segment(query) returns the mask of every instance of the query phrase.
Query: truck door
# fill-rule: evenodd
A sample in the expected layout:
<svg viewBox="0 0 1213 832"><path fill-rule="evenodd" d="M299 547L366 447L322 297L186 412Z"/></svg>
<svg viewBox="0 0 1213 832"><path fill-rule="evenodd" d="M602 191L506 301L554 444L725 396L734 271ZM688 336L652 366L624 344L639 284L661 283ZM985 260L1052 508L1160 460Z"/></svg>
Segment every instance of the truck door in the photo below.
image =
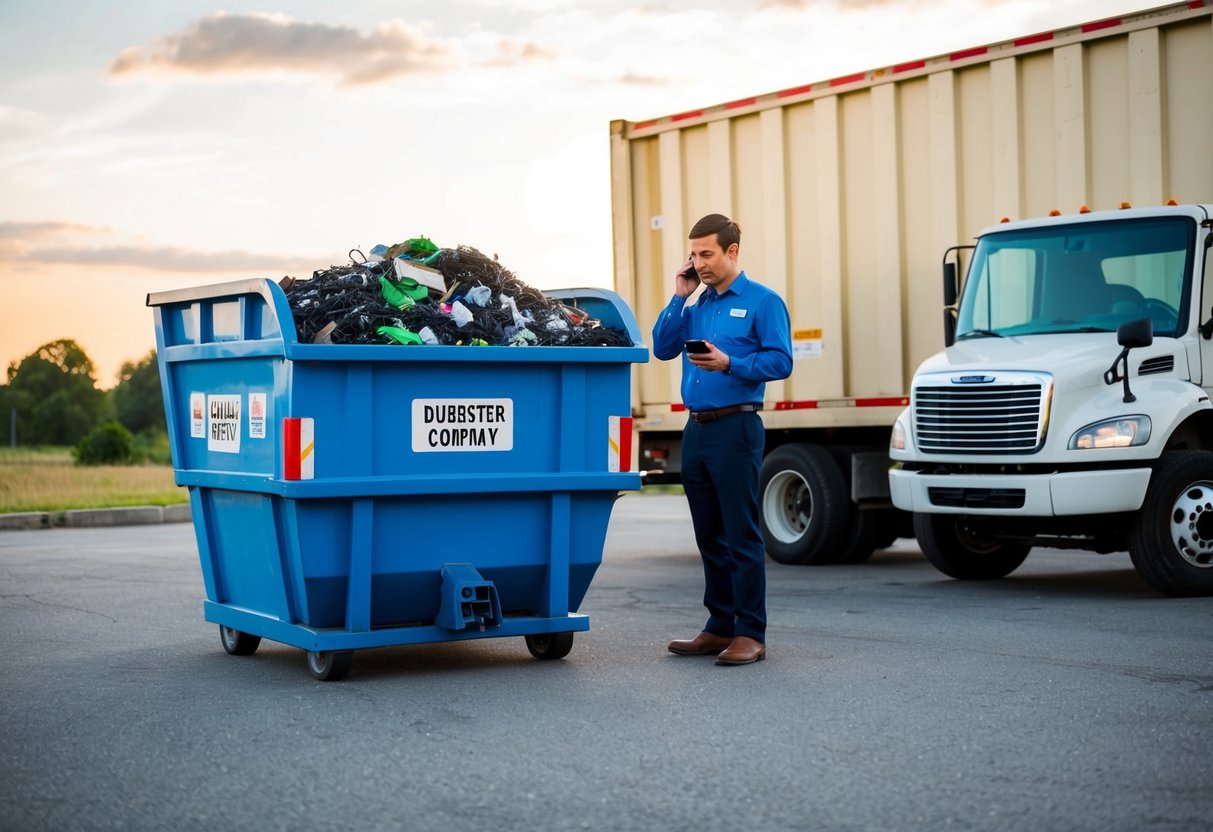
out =
<svg viewBox="0 0 1213 832"><path fill-rule="evenodd" d="M1204 262L1200 296L1198 321L1201 326L1197 341L1199 352L1199 363L1193 362L1194 382L1200 384L1208 391L1213 390L1213 338L1206 337L1204 332L1213 332L1202 325L1213 320L1213 268L1209 265L1213 258L1209 249L1202 245L1197 245L1198 256L1203 256Z"/></svg>

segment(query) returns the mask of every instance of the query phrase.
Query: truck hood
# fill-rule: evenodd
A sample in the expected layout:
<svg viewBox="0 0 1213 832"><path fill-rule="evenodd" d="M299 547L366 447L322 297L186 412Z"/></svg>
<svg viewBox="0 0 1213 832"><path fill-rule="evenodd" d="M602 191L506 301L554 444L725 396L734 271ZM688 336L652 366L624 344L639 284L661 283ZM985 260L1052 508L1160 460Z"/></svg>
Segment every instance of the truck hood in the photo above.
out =
<svg viewBox="0 0 1213 832"><path fill-rule="evenodd" d="M1066 333L1041 335L976 338L959 342L926 360L919 368L919 373L943 373L972 372L977 374L1004 371L1047 372L1064 389L1072 391L1084 388L1104 385L1103 374L1112 364L1121 351L1115 333ZM1147 358L1169 355L1175 356L1175 369L1187 373L1179 343L1173 338L1157 338L1151 346L1132 350L1130 354L1130 367L1136 367Z"/></svg>

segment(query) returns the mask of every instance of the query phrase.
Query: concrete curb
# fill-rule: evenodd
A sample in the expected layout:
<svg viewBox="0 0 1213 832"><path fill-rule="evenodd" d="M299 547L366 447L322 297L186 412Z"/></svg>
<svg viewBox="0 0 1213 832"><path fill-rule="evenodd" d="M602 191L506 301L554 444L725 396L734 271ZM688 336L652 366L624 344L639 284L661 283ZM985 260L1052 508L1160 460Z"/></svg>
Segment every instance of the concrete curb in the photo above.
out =
<svg viewBox="0 0 1213 832"><path fill-rule="evenodd" d="M51 524L49 512L25 512L19 513L0 514L0 530L17 530L50 528Z"/></svg>
<svg viewBox="0 0 1213 832"><path fill-rule="evenodd" d="M48 529L57 526L73 528L92 528L184 522L191 522L192 516L190 504L176 504L168 506L141 506L99 509L67 510L59 517L47 512L32 512L0 514L0 531L10 530Z"/></svg>

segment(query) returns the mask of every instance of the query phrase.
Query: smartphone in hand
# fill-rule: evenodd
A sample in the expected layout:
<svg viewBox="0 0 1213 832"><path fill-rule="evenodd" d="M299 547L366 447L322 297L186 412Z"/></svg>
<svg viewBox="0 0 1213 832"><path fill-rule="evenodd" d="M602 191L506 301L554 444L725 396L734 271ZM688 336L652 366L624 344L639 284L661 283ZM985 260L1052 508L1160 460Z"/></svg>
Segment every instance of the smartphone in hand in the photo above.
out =
<svg viewBox="0 0 1213 832"><path fill-rule="evenodd" d="M701 339L693 339L685 341L684 346L686 352L694 354L706 354L710 352L709 348L706 341Z"/></svg>
<svg viewBox="0 0 1213 832"><path fill-rule="evenodd" d="M700 280L699 276L693 264L689 264L679 275L681 278L698 283Z"/></svg>

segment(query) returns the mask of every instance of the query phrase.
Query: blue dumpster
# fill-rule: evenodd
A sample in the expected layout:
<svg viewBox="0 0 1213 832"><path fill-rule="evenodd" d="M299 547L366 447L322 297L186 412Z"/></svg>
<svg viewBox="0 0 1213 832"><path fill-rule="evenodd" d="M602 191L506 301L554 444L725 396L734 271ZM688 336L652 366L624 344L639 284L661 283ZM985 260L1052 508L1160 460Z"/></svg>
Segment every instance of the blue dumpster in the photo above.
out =
<svg viewBox="0 0 1213 832"><path fill-rule="evenodd" d="M502 347L299 344L286 295L272 279L254 279L148 295L155 317L159 368L176 482L188 487L205 588L204 619L219 625L223 647L232 654L251 654L264 637L308 651L308 666L315 677L334 681L349 672L355 648L521 635L536 658L561 658L569 652L574 632L588 630L588 618L577 612L600 561L610 513L620 491L640 489L640 475L629 471L631 364L648 361L634 317L616 293L593 288L546 293L630 334L631 347Z"/></svg>

